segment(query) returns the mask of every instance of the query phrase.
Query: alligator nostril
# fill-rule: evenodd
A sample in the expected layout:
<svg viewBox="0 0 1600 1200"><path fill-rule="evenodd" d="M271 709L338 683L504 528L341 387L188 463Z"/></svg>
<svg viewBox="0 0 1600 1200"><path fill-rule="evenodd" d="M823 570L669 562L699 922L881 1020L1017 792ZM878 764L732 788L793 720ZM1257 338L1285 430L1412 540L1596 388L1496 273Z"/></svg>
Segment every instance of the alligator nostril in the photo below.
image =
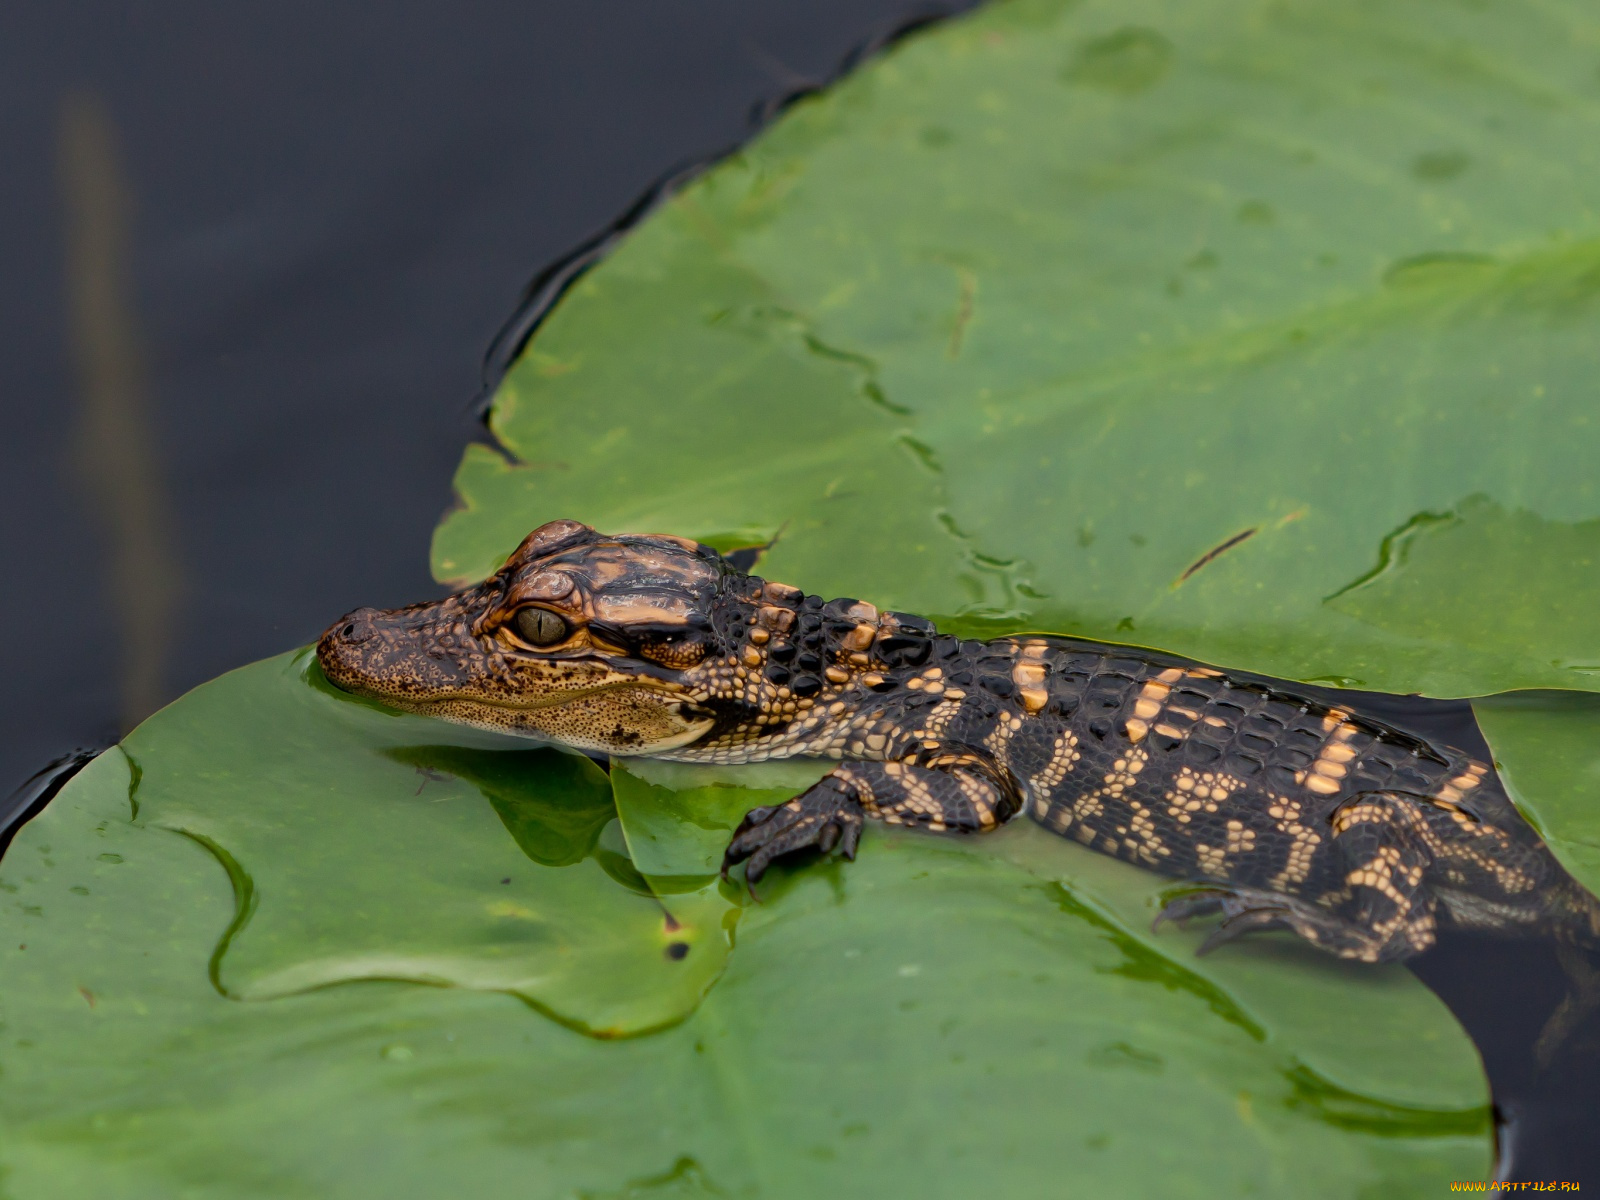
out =
<svg viewBox="0 0 1600 1200"><path fill-rule="evenodd" d="M355 629L354 623L347 623L341 631L341 636L348 639L353 636Z"/></svg>

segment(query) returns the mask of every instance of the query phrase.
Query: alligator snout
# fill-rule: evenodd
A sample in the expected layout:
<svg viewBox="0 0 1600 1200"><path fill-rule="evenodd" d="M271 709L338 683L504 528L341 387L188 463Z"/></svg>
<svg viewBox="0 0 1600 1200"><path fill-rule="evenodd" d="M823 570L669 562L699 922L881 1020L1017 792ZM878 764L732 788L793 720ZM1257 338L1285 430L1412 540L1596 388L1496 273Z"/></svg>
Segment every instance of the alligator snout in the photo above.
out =
<svg viewBox="0 0 1600 1200"><path fill-rule="evenodd" d="M377 619L382 615L379 609L366 607L351 612L329 627L318 641L316 653L325 675L337 686L348 690L367 673L362 650L377 636Z"/></svg>
<svg viewBox="0 0 1600 1200"><path fill-rule="evenodd" d="M339 688L384 698L421 697L461 687L473 679L482 653L460 622L460 606L447 601L434 605L421 605L395 610L364 608L349 613L329 627L317 644L317 656L327 678Z"/></svg>

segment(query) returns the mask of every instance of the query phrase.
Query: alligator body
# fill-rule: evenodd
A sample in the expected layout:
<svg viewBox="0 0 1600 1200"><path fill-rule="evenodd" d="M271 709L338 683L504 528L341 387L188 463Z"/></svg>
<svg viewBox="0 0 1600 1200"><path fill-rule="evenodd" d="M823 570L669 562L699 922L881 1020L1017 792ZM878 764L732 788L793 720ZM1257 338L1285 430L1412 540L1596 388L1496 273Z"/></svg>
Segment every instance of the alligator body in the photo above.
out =
<svg viewBox="0 0 1600 1200"><path fill-rule="evenodd" d="M1440 922L1500 932L1540 932L1589 943L1600 929L1600 904L1569 877L1514 808L1490 765L1275 681L1238 676L1166 654L1055 637L1005 637L982 643L939 634L930 622L851 599L826 600L740 572L714 550L681 538L604 534L567 520L536 529L494 577L436 603L351 613L323 635L317 656L332 683L404 709L598 752L730 765L798 755L841 760L829 775L785 805L751 811L729 845L724 870L742 860L753 883L775 858L807 847L852 858L866 818L937 831L984 833L1023 813L1066 838L1196 886L1166 906L1162 919L1221 914L1208 946L1255 929L1286 928L1337 956L1371 962L1400 959L1431 946Z"/></svg>

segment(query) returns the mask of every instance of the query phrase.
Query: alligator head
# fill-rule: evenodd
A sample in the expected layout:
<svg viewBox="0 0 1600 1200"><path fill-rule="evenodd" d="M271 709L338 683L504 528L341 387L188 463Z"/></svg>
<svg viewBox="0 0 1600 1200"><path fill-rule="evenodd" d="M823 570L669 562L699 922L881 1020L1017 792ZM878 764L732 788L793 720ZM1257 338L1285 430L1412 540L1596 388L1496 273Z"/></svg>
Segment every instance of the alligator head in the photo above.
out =
<svg viewBox="0 0 1600 1200"><path fill-rule="evenodd" d="M622 754L657 754L698 740L718 722L712 691L686 674L723 651L716 620L730 580L747 580L710 548L679 537L638 535L606 536L575 521L554 521L532 532L496 575L442 600L393 610L359 609L332 625L318 642L317 657L328 679L342 689L379 700L391 706L455 722L553 741L579 749Z"/></svg>

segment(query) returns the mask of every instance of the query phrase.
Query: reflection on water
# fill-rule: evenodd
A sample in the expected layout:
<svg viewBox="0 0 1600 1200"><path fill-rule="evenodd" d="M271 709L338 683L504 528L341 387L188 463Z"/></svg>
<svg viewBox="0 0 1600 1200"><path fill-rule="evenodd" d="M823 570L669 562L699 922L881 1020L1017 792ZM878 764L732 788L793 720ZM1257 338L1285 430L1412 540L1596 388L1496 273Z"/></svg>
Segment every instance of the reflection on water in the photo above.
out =
<svg viewBox="0 0 1600 1200"><path fill-rule="evenodd" d="M169 503L157 460L155 435L151 426L146 373L133 307L129 259L130 194L119 160L112 121L99 97L86 93L69 96L60 110L59 180L66 221L66 257L72 348L80 379L81 405L73 464L89 506L105 531L107 568L101 580L108 612L121 637L120 725L128 731L168 699L163 681L180 578Z"/></svg>

